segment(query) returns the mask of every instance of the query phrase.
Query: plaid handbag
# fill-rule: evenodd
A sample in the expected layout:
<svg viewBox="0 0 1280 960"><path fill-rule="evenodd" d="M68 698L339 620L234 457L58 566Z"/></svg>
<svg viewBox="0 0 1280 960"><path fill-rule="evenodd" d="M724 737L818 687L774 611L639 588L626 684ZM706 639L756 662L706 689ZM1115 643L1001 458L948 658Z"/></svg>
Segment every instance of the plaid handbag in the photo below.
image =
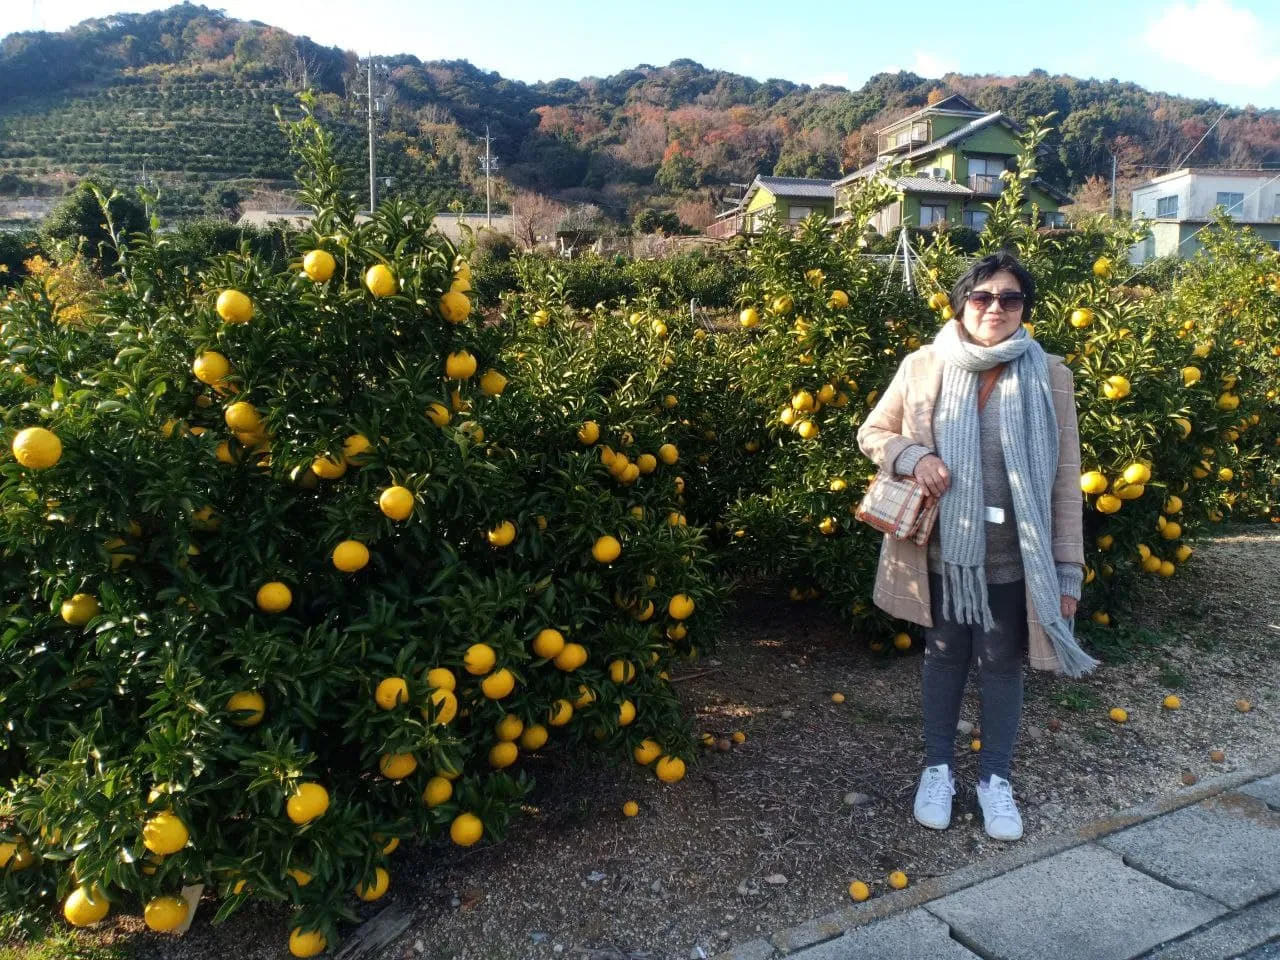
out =
<svg viewBox="0 0 1280 960"><path fill-rule="evenodd" d="M894 478L880 472L871 484L855 512L855 518L896 539L922 545L928 541L938 514L939 502L927 494L915 480L908 478Z"/></svg>

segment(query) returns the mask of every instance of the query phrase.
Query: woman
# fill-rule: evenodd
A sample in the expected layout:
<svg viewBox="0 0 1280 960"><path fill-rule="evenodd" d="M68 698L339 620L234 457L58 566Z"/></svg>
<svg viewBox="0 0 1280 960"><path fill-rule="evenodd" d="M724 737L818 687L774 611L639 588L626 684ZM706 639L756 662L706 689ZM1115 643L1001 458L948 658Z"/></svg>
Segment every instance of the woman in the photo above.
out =
<svg viewBox="0 0 1280 960"><path fill-rule="evenodd" d="M886 613L927 627L922 679L926 764L915 799L914 817L927 828L946 829L951 819L955 733L970 662L978 661L982 736L977 793L988 836L1016 841L1024 830L1010 784L1010 766L1023 700L1022 656L1028 650L1031 666L1080 676L1097 665L1075 642L1071 629L1083 581L1082 497L1079 488L1080 458L1072 375L1060 357L1047 355L1024 326L1036 301L1034 279L1010 253L1003 252L979 260L954 285L950 299L954 314L932 342L908 356L858 434L860 448L882 471L915 478L931 496L940 498L939 516L927 548L885 537L872 599Z"/></svg>

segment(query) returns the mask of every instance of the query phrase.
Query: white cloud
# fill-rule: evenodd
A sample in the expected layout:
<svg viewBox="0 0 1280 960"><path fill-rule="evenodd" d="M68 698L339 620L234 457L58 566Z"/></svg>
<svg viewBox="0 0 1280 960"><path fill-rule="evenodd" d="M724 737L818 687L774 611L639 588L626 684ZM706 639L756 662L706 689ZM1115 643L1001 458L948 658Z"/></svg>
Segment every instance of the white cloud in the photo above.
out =
<svg viewBox="0 0 1280 960"><path fill-rule="evenodd" d="M1251 11L1234 7L1229 0L1198 0L1192 3L1178 2L1149 22L1142 39L1148 50L1165 61L1222 83L1249 89L1267 89L1280 80L1280 52L1274 31L1269 31Z"/></svg>
<svg viewBox="0 0 1280 960"><path fill-rule="evenodd" d="M947 73L955 71L959 68L955 62L936 54L926 51L916 50L910 71L926 78L939 78Z"/></svg>

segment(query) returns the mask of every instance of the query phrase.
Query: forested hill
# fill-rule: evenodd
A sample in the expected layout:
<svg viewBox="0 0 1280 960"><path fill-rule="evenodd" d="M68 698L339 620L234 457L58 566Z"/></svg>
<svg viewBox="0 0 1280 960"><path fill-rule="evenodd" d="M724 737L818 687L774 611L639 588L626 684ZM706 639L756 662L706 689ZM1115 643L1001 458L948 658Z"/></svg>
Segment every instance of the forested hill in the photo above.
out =
<svg viewBox="0 0 1280 960"><path fill-rule="evenodd" d="M489 124L500 161L500 196L524 189L568 202L593 202L620 219L643 207L677 211L694 225L757 173L834 177L871 159L876 128L946 92L961 92L986 109L1005 111L1016 119L1056 111L1056 126L1041 167L1043 175L1091 201L1088 177L1110 173L1111 153L1118 155L1122 182L1174 165L1222 117L1193 155L1199 165L1280 165L1280 110L1226 109L1221 104L1149 92L1133 84L1034 73L1020 77L878 74L857 90L756 80L682 60L661 67L642 65L609 77L527 84L480 70L465 61L423 62L408 53L387 58L380 135L380 173L393 178L388 190L475 209L484 196L477 138ZM13 33L0 42L0 198L54 191L87 172L103 172L125 183L149 177L163 183L171 212L229 209L260 191L287 187L293 166L274 120L274 106L293 112L297 90L311 86L357 178L362 167L363 82L354 53L324 47L266 24L234 20L203 6L184 4L164 11L88 20L62 33Z"/></svg>

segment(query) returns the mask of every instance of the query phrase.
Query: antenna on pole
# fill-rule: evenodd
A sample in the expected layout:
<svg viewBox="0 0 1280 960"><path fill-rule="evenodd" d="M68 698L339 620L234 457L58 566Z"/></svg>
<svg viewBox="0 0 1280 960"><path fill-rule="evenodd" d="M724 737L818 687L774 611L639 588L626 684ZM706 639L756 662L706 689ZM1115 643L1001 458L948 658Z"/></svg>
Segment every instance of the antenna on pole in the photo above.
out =
<svg viewBox="0 0 1280 960"><path fill-rule="evenodd" d="M486 226L492 230L491 197L491 172L497 169L499 159L491 154L491 143L495 138L490 135L490 126L486 124L485 135L482 139L485 144L485 156L479 160L485 175L486 197Z"/></svg>

